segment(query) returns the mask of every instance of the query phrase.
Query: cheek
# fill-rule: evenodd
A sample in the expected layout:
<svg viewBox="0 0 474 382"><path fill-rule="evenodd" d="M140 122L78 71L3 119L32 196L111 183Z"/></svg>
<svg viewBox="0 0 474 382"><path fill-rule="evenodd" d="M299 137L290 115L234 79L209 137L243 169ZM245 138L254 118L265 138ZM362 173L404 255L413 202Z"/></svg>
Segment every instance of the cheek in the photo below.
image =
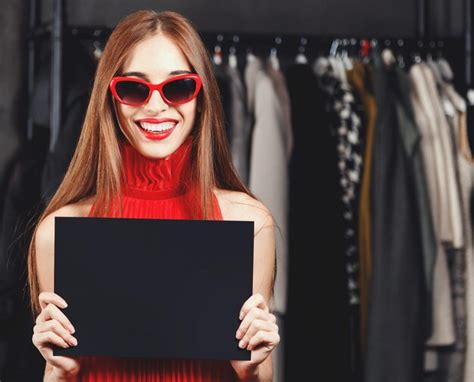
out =
<svg viewBox="0 0 474 382"><path fill-rule="evenodd" d="M136 108L125 105L119 104L118 107L118 109L121 119L124 120L131 118L136 112Z"/></svg>
<svg viewBox="0 0 474 382"><path fill-rule="evenodd" d="M185 121L186 125L193 124L195 120L196 116L197 106L197 104L194 100L194 102L183 105L182 106L180 111Z"/></svg>

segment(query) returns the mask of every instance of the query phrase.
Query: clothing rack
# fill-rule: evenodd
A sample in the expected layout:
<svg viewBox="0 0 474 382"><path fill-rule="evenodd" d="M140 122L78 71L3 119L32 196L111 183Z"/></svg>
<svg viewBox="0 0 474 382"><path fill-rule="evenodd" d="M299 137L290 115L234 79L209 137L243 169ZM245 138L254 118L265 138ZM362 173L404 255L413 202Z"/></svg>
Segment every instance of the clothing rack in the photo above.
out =
<svg viewBox="0 0 474 382"><path fill-rule="evenodd" d="M472 35L471 18L472 0L464 0L465 21L463 38L432 38L430 31L430 15L429 0L417 0L417 17L416 38L397 38L381 36L359 37L288 35L278 35L272 34L204 31L199 32L207 46L211 49L217 46L224 54L234 48L237 54L252 52L257 54L268 55L272 50L282 56L287 57L295 56L299 53L315 56L322 53L327 53L336 40L344 48L353 49L359 46L362 40L369 40L372 45L377 44L413 52L440 51L449 56L455 57L457 52L464 51L464 73L464 78L456 80L464 84L463 88L468 95L472 94L472 105L474 105L474 90L470 90L472 86ZM53 150L60 130L61 120L61 88L62 44L64 34L67 30L78 38L105 41L111 33L111 28L88 26L66 26L65 19L64 5L66 0L53 0L52 17L52 23L38 25L38 12L40 8L40 0L30 0L30 7L28 47L28 91L32 92L34 77L35 40L50 37L52 46L51 85L52 92L50 108L51 131L50 150ZM32 118L28 117L28 139L33 136Z"/></svg>

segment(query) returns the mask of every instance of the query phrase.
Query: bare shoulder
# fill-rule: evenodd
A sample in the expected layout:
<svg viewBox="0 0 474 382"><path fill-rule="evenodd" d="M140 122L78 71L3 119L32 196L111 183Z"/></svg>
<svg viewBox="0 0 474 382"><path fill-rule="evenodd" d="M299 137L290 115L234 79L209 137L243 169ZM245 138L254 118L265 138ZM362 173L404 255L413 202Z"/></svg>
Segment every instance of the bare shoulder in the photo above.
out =
<svg viewBox="0 0 474 382"><path fill-rule="evenodd" d="M52 246L54 242L54 218L59 217L84 217L88 215L94 201L94 197L90 197L75 203L68 204L52 212L44 218L38 226L38 230L36 232L36 247L48 246Z"/></svg>
<svg viewBox="0 0 474 382"><path fill-rule="evenodd" d="M54 291L53 281L54 259L54 244L55 240L54 236L55 220L56 217L83 217L88 216L94 197L90 197L79 202L66 205L49 214L39 223L34 240L34 245L36 256L36 261L38 276L38 281L40 285L40 290L45 291Z"/></svg>
<svg viewBox="0 0 474 382"><path fill-rule="evenodd" d="M215 189L214 192L217 198L224 220L251 221L255 222L255 233L258 233L263 227L273 227L273 218L269 209L260 201L243 192L225 190L221 189Z"/></svg>
<svg viewBox="0 0 474 382"><path fill-rule="evenodd" d="M69 204L62 207L51 213L45 217L38 227L37 236L43 237L48 236L54 232L54 221L55 217L84 217L88 216L94 200L94 197L89 197L78 202Z"/></svg>

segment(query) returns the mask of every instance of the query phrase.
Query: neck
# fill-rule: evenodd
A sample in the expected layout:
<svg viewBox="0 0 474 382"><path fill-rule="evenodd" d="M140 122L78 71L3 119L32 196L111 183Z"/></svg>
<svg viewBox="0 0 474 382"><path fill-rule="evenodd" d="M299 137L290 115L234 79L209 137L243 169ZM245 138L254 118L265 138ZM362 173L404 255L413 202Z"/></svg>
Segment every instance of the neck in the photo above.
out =
<svg viewBox="0 0 474 382"><path fill-rule="evenodd" d="M122 146L123 193L129 196L148 199L162 199L184 194L190 186L191 170L191 156L192 140L190 136L174 153L165 158L152 159L144 156L133 147L129 142L125 142Z"/></svg>

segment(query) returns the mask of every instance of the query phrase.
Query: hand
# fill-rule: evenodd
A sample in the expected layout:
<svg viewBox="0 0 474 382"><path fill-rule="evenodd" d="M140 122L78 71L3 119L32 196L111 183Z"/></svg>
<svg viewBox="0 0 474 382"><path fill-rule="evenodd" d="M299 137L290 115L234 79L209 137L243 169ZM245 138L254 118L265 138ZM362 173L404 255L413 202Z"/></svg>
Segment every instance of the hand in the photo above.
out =
<svg viewBox="0 0 474 382"><path fill-rule="evenodd" d="M53 356L53 345L65 348L77 345L77 341L72 335L75 331L73 326L64 314L59 308L63 308L67 307L67 303L57 294L50 292L42 292L39 296L39 300L42 311L37 317L32 338L32 342L38 349L46 361L54 367L54 371L57 376L70 376L75 375L79 372L80 366L78 361L72 358L60 356Z"/></svg>
<svg viewBox="0 0 474 382"><path fill-rule="evenodd" d="M236 333L236 337L239 341L239 347L244 348L251 351L251 361L231 361L231 364L238 375L246 375L255 371L261 363L265 361L270 354L280 341L280 337L278 333L279 328L276 324L276 318L273 314L269 313L269 309L264 297L260 294L254 294L243 305L239 317L242 321Z"/></svg>

